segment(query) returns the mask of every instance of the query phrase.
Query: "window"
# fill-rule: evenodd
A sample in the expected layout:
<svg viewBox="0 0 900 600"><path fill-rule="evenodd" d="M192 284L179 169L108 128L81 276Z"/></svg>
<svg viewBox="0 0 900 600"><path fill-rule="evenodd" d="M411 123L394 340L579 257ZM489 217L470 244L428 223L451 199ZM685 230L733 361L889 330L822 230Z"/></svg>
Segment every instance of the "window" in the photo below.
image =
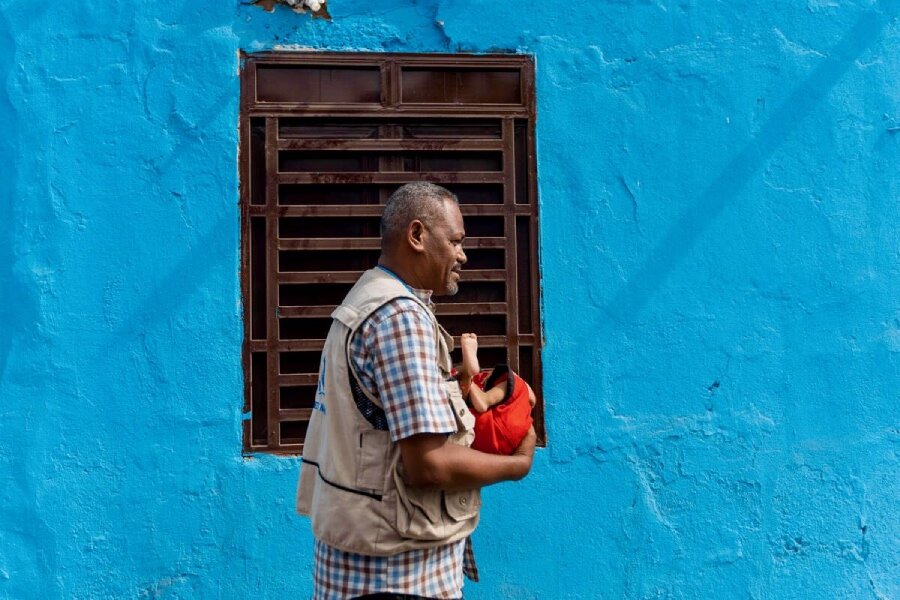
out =
<svg viewBox="0 0 900 600"><path fill-rule="evenodd" d="M363 271L375 265L379 254L379 221L385 199L401 184L422 179L444 185L458 196L468 235L464 247L468 256L458 296L438 299L437 318L455 336L470 330L479 335L479 358L485 368L504 361L529 381L541 396L540 327L537 261L537 207L534 144L534 65L528 57L505 56L289 53L265 53L242 56L240 132L241 248L245 333L243 352L245 391L244 452L300 453L315 395L319 358L330 323L330 314ZM539 439L544 440L543 406L534 409Z"/></svg>

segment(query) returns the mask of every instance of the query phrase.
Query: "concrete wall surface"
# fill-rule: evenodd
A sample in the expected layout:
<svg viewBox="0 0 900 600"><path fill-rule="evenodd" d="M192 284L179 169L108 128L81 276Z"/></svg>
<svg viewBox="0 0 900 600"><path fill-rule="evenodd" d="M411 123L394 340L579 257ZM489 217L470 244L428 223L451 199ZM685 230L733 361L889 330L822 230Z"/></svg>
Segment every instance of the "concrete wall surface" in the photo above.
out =
<svg viewBox="0 0 900 600"><path fill-rule="evenodd" d="M591 0L576 2L332 0L330 21L223 0L33 2L0 1L0 598L306 598L312 585L309 523L293 514L296 459L241 456L242 381L237 152L240 50L312 49L408 52L514 52L532 54L537 62L537 129L548 443L527 480L488 488L476 542L483 582L466 586L467 599L900 598L900 202L900 3L893 1Z"/></svg>

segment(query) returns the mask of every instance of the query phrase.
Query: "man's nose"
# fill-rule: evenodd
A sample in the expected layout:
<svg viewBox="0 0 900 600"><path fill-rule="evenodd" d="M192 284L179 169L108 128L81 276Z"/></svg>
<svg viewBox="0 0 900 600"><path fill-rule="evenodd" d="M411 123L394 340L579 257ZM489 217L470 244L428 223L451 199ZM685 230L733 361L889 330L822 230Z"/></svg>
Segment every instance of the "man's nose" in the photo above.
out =
<svg viewBox="0 0 900 600"><path fill-rule="evenodd" d="M462 265L466 263L467 261L467 257L464 250L460 248L458 253L457 262L458 262Z"/></svg>

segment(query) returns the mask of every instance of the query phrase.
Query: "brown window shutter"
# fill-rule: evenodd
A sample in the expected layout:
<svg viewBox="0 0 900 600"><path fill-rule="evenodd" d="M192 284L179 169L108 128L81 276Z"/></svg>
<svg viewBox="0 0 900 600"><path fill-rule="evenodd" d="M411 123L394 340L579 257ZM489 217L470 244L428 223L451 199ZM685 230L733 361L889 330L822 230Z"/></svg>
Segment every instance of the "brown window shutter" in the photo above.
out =
<svg viewBox="0 0 900 600"><path fill-rule="evenodd" d="M455 337L469 330L479 335L479 360L486 367L505 362L530 382L541 398L540 326L536 182L534 150L534 65L528 57L503 56L289 53L263 53L243 56L241 80L241 151L242 283L245 329L243 356L245 383L243 452L300 453L312 408L320 354L330 323L330 314L362 272L375 265L379 254L379 220L386 199L400 184L421 179L441 184L458 196L468 236L464 245L468 259L457 296L442 298L436 309L440 321ZM545 439L541 401L534 412L540 441Z"/></svg>

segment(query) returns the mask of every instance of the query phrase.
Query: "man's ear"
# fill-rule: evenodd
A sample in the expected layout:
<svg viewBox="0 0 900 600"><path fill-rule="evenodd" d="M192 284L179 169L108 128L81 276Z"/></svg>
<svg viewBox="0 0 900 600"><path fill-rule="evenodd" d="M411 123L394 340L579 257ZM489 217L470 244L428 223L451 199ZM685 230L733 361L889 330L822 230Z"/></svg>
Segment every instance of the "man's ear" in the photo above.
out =
<svg viewBox="0 0 900 600"><path fill-rule="evenodd" d="M416 219L411 222L407 229L407 242L414 251L419 252L425 252L424 239L426 235L426 229L424 225L420 220Z"/></svg>

